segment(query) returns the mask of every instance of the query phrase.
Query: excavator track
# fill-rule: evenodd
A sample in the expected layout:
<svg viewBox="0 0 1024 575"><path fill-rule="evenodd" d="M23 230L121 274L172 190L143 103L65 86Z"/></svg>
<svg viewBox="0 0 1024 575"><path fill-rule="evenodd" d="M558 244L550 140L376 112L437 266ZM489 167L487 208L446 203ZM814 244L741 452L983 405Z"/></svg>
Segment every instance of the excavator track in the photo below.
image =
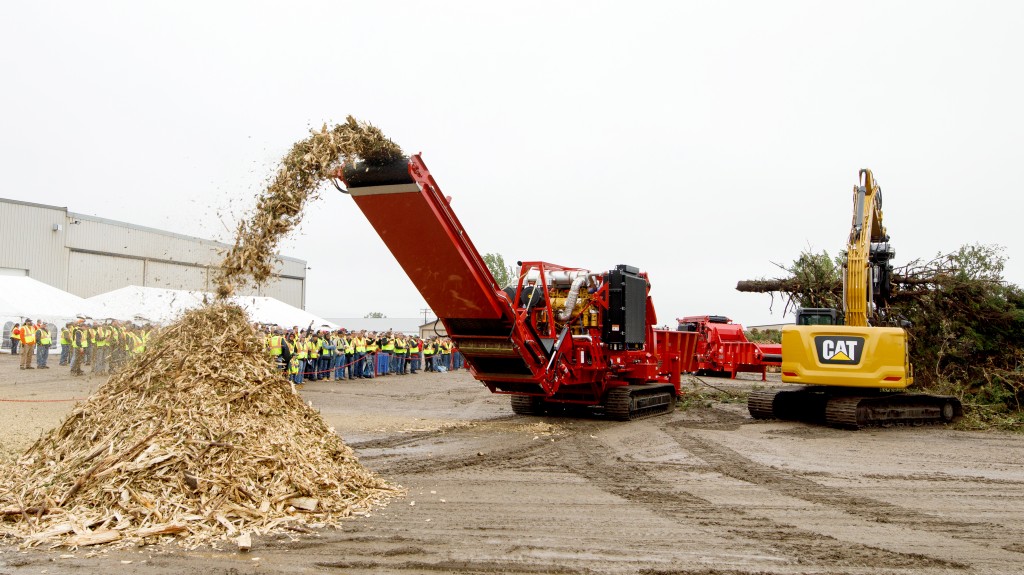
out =
<svg viewBox="0 0 1024 575"><path fill-rule="evenodd" d="M901 425L917 425L955 422L963 416L962 404L955 397L913 393L883 393L868 395L850 395L848 390L810 387L754 391L748 398L748 410L754 419L769 419L794 420L823 424L838 428L853 429L874 426Z"/></svg>
<svg viewBox="0 0 1024 575"><path fill-rule="evenodd" d="M859 396L837 397L828 400L825 415L826 423L831 426L849 429L856 429L869 426L943 424L955 422L963 416L962 404L954 397L912 393L896 393L873 396Z"/></svg>
<svg viewBox="0 0 1024 575"><path fill-rule="evenodd" d="M754 419L770 419L799 420L813 422L822 420L821 410L818 406L822 404L822 397L806 387L797 387L754 391L748 398L748 410Z"/></svg>
<svg viewBox="0 0 1024 575"><path fill-rule="evenodd" d="M621 421L635 420L670 413L675 409L676 399L673 386L643 386L619 386L608 391L605 404L605 412L610 418Z"/></svg>

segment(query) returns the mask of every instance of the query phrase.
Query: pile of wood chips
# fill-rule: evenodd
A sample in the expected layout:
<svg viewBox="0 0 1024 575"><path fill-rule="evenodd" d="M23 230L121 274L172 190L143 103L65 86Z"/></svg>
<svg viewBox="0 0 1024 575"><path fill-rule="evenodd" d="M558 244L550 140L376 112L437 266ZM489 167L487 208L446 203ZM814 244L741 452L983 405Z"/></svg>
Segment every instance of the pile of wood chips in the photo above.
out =
<svg viewBox="0 0 1024 575"><path fill-rule="evenodd" d="M283 159L276 175L258 199L255 214L250 220L241 222L238 228L235 242L222 264L223 271L218 283L218 296L225 297L232 295L237 282L248 276L257 284L263 284L272 276L277 243L300 222L304 206L307 201L316 198L318 188L331 176L343 161L352 161L357 158L370 165L382 165L402 157L402 149L377 128L349 116L346 122L330 129L325 125L307 139L297 142Z"/></svg>
<svg viewBox="0 0 1024 575"><path fill-rule="evenodd" d="M217 298L155 334L145 349L70 413L62 425L40 438L19 460L0 464L0 534L20 539L24 544L75 547L111 543L132 544L173 540L191 546L236 536L240 548L247 548L252 536L280 530L308 531L307 525L336 525L344 518L364 513L402 492L362 467L352 451L314 409L305 404L267 353L263 341L241 308ZM218 296L231 294L231 283L249 278L261 284L271 276L275 245L300 221L304 204L343 159L359 158L370 163L384 163L398 158L402 151L376 129L349 117L347 123L318 132L296 144L283 161L277 176L259 200L254 217L240 225L234 247L226 257Z"/></svg>

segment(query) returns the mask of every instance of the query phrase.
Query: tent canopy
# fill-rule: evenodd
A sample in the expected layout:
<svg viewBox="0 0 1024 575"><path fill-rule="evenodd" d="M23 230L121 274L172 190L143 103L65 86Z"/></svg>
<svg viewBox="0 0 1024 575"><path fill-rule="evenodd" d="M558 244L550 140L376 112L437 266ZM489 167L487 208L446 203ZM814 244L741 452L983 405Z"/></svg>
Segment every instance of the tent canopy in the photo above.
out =
<svg viewBox="0 0 1024 575"><path fill-rule="evenodd" d="M90 302L80 297L26 276L0 276L0 317L26 319L41 319L59 324L74 319L77 315L95 316L96 311Z"/></svg>
<svg viewBox="0 0 1024 575"><path fill-rule="evenodd" d="M126 321L141 321L164 324L170 323L179 317L186 310L199 307L206 301L214 301L214 294L199 291L179 290L152 287L128 286L87 299L94 306L97 319L116 319ZM335 325L315 315L272 298L252 296L235 296L229 299L247 311L251 321L266 324L274 324L287 328L294 326L307 327L312 323L314 328L336 329Z"/></svg>

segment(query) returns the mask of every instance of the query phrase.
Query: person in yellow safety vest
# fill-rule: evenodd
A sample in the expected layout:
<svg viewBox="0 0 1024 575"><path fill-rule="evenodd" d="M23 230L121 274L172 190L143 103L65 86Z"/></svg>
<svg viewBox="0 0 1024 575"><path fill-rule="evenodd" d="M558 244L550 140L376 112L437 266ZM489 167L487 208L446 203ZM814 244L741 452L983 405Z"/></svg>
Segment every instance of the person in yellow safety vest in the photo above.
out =
<svg viewBox="0 0 1024 575"><path fill-rule="evenodd" d="M93 351L92 372L102 374L107 372L107 362L109 355L108 327L101 324L95 328L95 350Z"/></svg>
<svg viewBox="0 0 1024 575"><path fill-rule="evenodd" d="M70 339L71 341L72 353L70 365L70 375L77 376L83 375L82 366L85 348L88 344L85 331L83 327L79 325L73 325L71 329Z"/></svg>
<svg viewBox="0 0 1024 575"><path fill-rule="evenodd" d="M299 359L298 356L293 354L290 359L287 367L288 369L288 380L296 384L302 385L301 372L300 372L302 360Z"/></svg>
<svg viewBox="0 0 1024 575"><path fill-rule="evenodd" d="M110 358L110 371L115 371L125 364L126 354L125 330L119 321L115 321L110 328L110 348L109 352Z"/></svg>
<svg viewBox="0 0 1024 575"><path fill-rule="evenodd" d="M451 369L450 359L451 349L451 341L446 337L441 339L438 345L438 353L440 357L438 358L439 364L446 371Z"/></svg>
<svg viewBox="0 0 1024 575"><path fill-rule="evenodd" d="M406 374L408 354L407 340L400 334L398 334L395 339L395 345L396 365L395 372L400 375Z"/></svg>
<svg viewBox="0 0 1024 575"><path fill-rule="evenodd" d="M333 351L331 363L331 368L335 382L345 378L345 351L346 339L342 336L341 329L331 335L331 342L333 347Z"/></svg>
<svg viewBox="0 0 1024 575"><path fill-rule="evenodd" d="M344 333L342 337L344 344L344 352L345 354L343 374L345 376L350 380L354 377L353 372L353 368L355 353L354 337L348 333Z"/></svg>
<svg viewBox="0 0 1024 575"><path fill-rule="evenodd" d="M277 330L267 339L268 343L268 349L272 360L279 363L282 361L283 347L286 344L282 335L280 335L280 330Z"/></svg>
<svg viewBox="0 0 1024 575"><path fill-rule="evenodd" d="M306 363L308 356L308 343L305 336L300 333L295 339L295 356L299 361L299 374L297 383L301 384L305 380Z"/></svg>
<svg viewBox="0 0 1024 575"><path fill-rule="evenodd" d="M331 342L331 340L327 330L321 330L318 337L319 347L319 357L316 370L317 374L317 380L329 380L332 372L332 367L334 346Z"/></svg>
<svg viewBox="0 0 1024 575"><path fill-rule="evenodd" d="M35 369L31 362L35 354L36 332L36 326L29 320L26 321L21 330L21 346L20 369Z"/></svg>
<svg viewBox="0 0 1024 575"><path fill-rule="evenodd" d="M379 365L386 366L382 375L387 375L391 373L396 373L398 360L396 353L396 339L393 334L389 332L382 340L381 350L385 360Z"/></svg>
<svg viewBox="0 0 1024 575"><path fill-rule="evenodd" d="M61 347L59 366L65 366L69 365L71 356L71 330L72 324L68 323L61 329L59 342Z"/></svg>
<svg viewBox="0 0 1024 575"><path fill-rule="evenodd" d="M305 380L315 380L317 376L317 367L319 356L320 345L318 336L314 333L309 335L306 340L306 348L307 352L305 376Z"/></svg>
<svg viewBox="0 0 1024 575"><path fill-rule="evenodd" d="M423 371L431 372L435 371L434 366L434 360L435 348L433 340L425 342L423 350L424 360L425 366Z"/></svg>
<svg viewBox="0 0 1024 575"><path fill-rule="evenodd" d="M414 336L408 339L410 367L410 373L413 374L417 373L420 368L421 360L420 348L421 344L419 338Z"/></svg>
<svg viewBox="0 0 1024 575"><path fill-rule="evenodd" d="M51 335L47 326L42 320L37 320L37 329L36 333L37 345L37 349L36 358L37 368L44 369L50 369L47 364L50 346L52 342Z"/></svg>
<svg viewBox="0 0 1024 575"><path fill-rule="evenodd" d="M366 350L367 360L365 363L365 367L364 376L370 378L375 377L376 371L377 354L379 349L377 342L377 335L375 332L371 332L367 335L366 342Z"/></svg>
<svg viewBox="0 0 1024 575"><path fill-rule="evenodd" d="M352 371L353 373L352 377L357 378L363 378L365 370L366 341L365 332L361 331L352 339L354 348Z"/></svg>

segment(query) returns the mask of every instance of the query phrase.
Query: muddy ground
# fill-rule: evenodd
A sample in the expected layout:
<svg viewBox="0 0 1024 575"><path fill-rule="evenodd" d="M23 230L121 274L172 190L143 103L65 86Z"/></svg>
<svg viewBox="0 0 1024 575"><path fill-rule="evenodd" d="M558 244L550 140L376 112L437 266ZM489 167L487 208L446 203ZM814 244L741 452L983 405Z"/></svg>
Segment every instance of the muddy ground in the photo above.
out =
<svg viewBox="0 0 1024 575"><path fill-rule="evenodd" d="M941 427L902 427L851 432L786 422L754 422L742 403L711 401L665 416L624 424L591 418L520 417L512 414L506 397L491 395L466 373L386 377L357 383L320 382L306 385L302 392L357 452L365 465L408 490L408 494L367 517L348 521L342 529L255 538L251 553L238 553L230 543L197 550L151 546L122 550L85 549L21 550L9 540L0 544L0 574L57 573L444 573L841 574L1024 573L1024 436L962 431ZM64 368L20 372L13 357L0 357L0 443L7 452L23 450L43 430L58 424L74 403L56 400L84 397L103 381L100 377L70 378ZM720 389L741 392L760 382L706 379Z"/></svg>

